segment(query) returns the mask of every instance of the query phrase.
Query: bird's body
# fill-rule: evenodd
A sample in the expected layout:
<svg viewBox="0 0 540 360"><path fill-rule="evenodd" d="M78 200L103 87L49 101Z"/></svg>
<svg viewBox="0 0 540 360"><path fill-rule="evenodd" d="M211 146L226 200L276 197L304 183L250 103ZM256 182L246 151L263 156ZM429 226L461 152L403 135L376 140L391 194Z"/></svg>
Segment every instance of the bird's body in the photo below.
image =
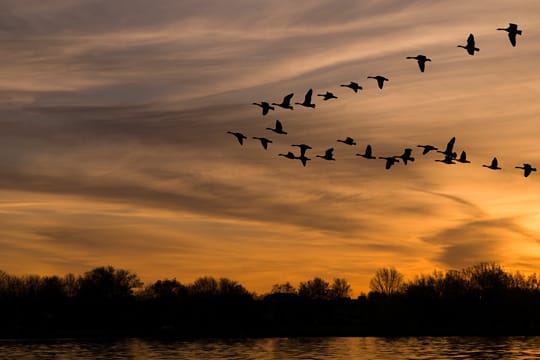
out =
<svg viewBox="0 0 540 360"><path fill-rule="evenodd" d="M451 138L446 147L444 151L437 150L437 152L444 154L444 155L453 158L451 159L455 159L457 157L457 153L453 151L453 149L455 142L456 138L454 137L452 138Z"/></svg>
<svg viewBox="0 0 540 360"><path fill-rule="evenodd" d="M417 145L417 147L420 147L424 149L422 153L424 155L425 155L431 151L436 150L438 150L438 148L434 146L430 145Z"/></svg>
<svg viewBox="0 0 540 360"><path fill-rule="evenodd" d="M239 132L226 131L228 132L227 133L231 134L236 137L241 146L242 144L243 146L243 140L248 138L245 135Z"/></svg>
<svg viewBox="0 0 540 360"><path fill-rule="evenodd" d="M467 45L457 45L457 47L460 47L466 49L469 55L474 55L476 50L478 52L480 49L476 47L475 42L475 40L473 34L470 34L467 40Z"/></svg>
<svg viewBox="0 0 540 360"><path fill-rule="evenodd" d="M458 162L463 163L470 163L470 162L466 157L466 152L464 151L462 151L459 158L457 160Z"/></svg>
<svg viewBox="0 0 540 360"><path fill-rule="evenodd" d="M506 28L497 28L497 30L501 30L506 31L508 32L508 36L511 44L514 48L516 45L516 35L522 35L522 30L518 30L518 26L517 24L509 23L509 26Z"/></svg>
<svg viewBox="0 0 540 360"><path fill-rule="evenodd" d="M372 149L371 145L368 144L366 147L364 154L355 154L358 156L365 157L363 158L370 159L376 159L376 157L372 155Z"/></svg>
<svg viewBox="0 0 540 360"><path fill-rule="evenodd" d="M492 160L490 165L481 165L484 167L488 168L492 170L501 170L502 168L498 166L498 161L496 157L495 156Z"/></svg>
<svg viewBox="0 0 540 360"><path fill-rule="evenodd" d="M348 145L356 145L356 143L353 138L349 137L348 137L344 140L338 139L337 142L341 142Z"/></svg>
<svg viewBox="0 0 540 360"><path fill-rule="evenodd" d="M450 156L445 156L445 158L443 159L439 159L435 160L437 162L441 162L445 164L457 164L454 162L454 158Z"/></svg>
<svg viewBox="0 0 540 360"><path fill-rule="evenodd" d="M417 60L418 65L421 72L424 72L425 68L425 64L427 61L431 62L431 59L427 58L425 55L418 55L414 57L405 57L408 59L413 59Z"/></svg>
<svg viewBox="0 0 540 360"><path fill-rule="evenodd" d="M532 167L530 164L526 163L524 163L523 166L516 166L515 168L519 169L523 169L524 171L524 177L528 177L531 173L531 172L535 171L535 173L537 169Z"/></svg>
<svg viewBox="0 0 540 360"><path fill-rule="evenodd" d="M386 160L385 169L390 169L395 163L399 162L399 158L398 160L397 158L393 156L391 157L379 157L379 159L383 159Z"/></svg>
<svg viewBox="0 0 540 360"><path fill-rule="evenodd" d="M300 157L304 157L307 149L312 149L312 147L308 145L304 144L294 144L290 146L292 146L299 147L300 149L301 154Z"/></svg>
<svg viewBox="0 0 540 360"><path fill-rule="evenodd" d="M275 128L270 128L268 127L265 129L270 130L278 134L286 135L288 133L283 130L283 128L282 123L278 120L276 120Z"/></svg>
<svg viewBox="0 0 540 360"><path fill-rule="evenodd" d="M275 108L268 103L263 101L264 102L258 103L253 103L251 104L256 105L262 108L262 115L267 115L270 109L271 110L275 110Z"/></svg>
<svg viewBox="0 0 540 360"><path fill-rule="evenodd" d="M317 94L317 96L319 96L323 97L323 100L326 101L332 99L337 99L337 96L336 96L332 93L328 91L324 94Z"/></svg>
<svg viewBox="0 0 540 360"><path fill-rule="evenodd" d="M346 84L342 84L339 86L343 87L347 87L351 89L356 93L359 91L357 90L362 90L363 88L357 82L353 82L351 81L350 83L345 85Z"/></svg>
<svg viewBox="0 0 540 360"><path fill-rule="evenodd" d="M378 75L376 76L369 76L366 78L371 78L376 80L378 85L379 89L382 89L385 81L390 81L386 77Z"/></svg>
<svg viewBox="0 0 540 360"><path fill-rule="evenodd" d="M266 151L267 148L269 143L271 143L273 142L269 139L262 137L253 137L253 139L256 139L260 141L262 146Z"/></svg>
<svg viewBox="0 0 540 360"><path fill-rule="evenodd" d="M311 102L312 100L312 96L313 90L311 89L309 89L305 95L304 101L301 103L297 102L294 104L300 105L306 107L315 108L316 105Z"/></svg>
<svg viewBox="0 0 540 360"><path fill-rule="evenodd" d="M326 150L324 155L316 155L316 157L319 157L326 160L337 160L333 157L333 153L334 149L332 148L330 148Z"/></svg>
<svg viewBox="0 0 540 360"><path fill-rule="evenodd" d="M275 105L285 109L288 109L293 110L293 107L290 102L291 102L291 100L294 95L294 93L293 93L286 95L283 99L281 103L272 103L272 105Z"/></svg>
<svg viewBox="0 0 540 360"><path fill-rule="evenodd" d="M403 154L399 156L395 156L395 158L401 158L403 162L406 166L408 161L414 162L415 158L411 156L412 152L412 149L408 148L405 149Z"/></svg>

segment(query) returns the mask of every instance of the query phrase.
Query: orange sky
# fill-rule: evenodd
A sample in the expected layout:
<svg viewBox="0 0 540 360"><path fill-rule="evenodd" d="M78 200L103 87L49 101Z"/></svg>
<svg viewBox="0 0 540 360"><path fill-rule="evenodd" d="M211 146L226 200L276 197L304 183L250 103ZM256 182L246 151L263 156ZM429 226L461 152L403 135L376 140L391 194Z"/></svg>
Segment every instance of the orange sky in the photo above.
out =
<svg viewBox="0 0 540 360"><path fill-rule="evenodd" d="M514 166L527 162L540 167L540 66L540 3L536 1L309 1L283 6L283 1L244 1L52 0L47 2L7 0L0 5L0 269L12 273L66 274L108 264L133 270L146 282L172 276L185 283L204 275L230 278L261 294L275 283L289 281L294 284L319 276L325 278L346 277L357 293L368 290L369 279L378 267L394 266L409 278L438 269L461 268L482 261L498 261L511 271L536 272L540 265L540 173L524 178ZM316 97L316 109L275 110L265 117L251 102L278 102L290 92L299 103L310 87L317 93L332 91L340 98L325 103ZM421 155L417 143L442 147L455 135L457 151L466 150L472 163L448 166L435 161L437 154ZM387 171L382 160L369 161L356 156L369 142L377 156L400 155L405 147L413 147L414 164L399 164ZM278 156L300 142L312 145L308 167ZM515 21L524 32L513 49L504 32L494 30ZM455 45L464 44L469 33L474 33L480 52L472 57ZM433 60L421 74L415 62L404 57L425 54ZM281 137L266 130L279 118L290 134ZM328 148L335 147L335 163L314 158ZM391 79L381 91L368 76L379 74ZM275 141L266 152L251 136L266 136ZM356 94L338 85L357 80L365 89ZM227 130L244 132L250 139L241 147ZM496 172L481 167L496 156L504 170ZM351 136L359 144L352 148L335 140Z"/></svg>

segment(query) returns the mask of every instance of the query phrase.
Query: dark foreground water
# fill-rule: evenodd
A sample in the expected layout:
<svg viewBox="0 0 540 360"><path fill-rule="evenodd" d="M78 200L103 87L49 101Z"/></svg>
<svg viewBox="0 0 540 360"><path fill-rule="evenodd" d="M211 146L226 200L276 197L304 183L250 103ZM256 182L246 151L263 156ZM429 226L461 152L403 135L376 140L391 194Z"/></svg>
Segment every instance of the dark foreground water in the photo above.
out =
<svg viewBox="0 0 540 360"><path fill-rule="evenodd" d="M540 337L425 337L403 338L296 338L292 339L282 338L235 340L163 341L132 339L113 341L75 340L70 339L47 341L22 341L0 340L0 359L142 359L255 359L259 360L304 359L318 360L323 359L440 359L540 359Z"/></svg>

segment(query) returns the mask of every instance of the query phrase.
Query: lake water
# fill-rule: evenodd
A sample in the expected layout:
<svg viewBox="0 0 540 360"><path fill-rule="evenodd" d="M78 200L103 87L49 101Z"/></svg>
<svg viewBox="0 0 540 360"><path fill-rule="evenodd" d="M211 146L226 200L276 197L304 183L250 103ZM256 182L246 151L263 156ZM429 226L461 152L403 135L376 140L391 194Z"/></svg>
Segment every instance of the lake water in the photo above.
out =
<svg viewBox="0 0 540 360"><path fill-rule="evenodd" d="M484 360L495 359L540 359L540 337L422 337L400 338L352 338L282 338L235 340L165 341L131 339L112 341L74 340L70 339L47 341L22 341L0 340L0 359L76 359L80 360L93 359L134 359L138 360L159 359L195 359L199 360L220 359L262 360L301 359L321 360L326 359L375 359L379 360L410 359L480 359Z"/></svg>

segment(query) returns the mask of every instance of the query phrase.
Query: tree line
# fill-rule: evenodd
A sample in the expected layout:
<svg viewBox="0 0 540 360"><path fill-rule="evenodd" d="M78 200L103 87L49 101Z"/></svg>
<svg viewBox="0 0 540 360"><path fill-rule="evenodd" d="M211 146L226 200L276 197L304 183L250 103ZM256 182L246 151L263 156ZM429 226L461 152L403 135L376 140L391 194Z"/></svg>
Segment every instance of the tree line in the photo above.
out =
<svg viewBox="0 0 540 360"><path fill-rule="evenodd" d="M0 270L0 336L9 337L122 336L227 337L247 336L410 335L540 335L540 292L538 276L507 272L497 263L481 263L461 270L438 271L418 276L408 282L396 268L383 268L376 270L370 282L370 292L351 299L352 288L346 279L337 278L330 282L318 277L293 286L290 282L276 283L267 294L257 295L235 281L225 278L201 277L189 284L183 284L175 279L158 280L148 285L144 284L134 272L109 266L95 268L81 275L49 276L26 275L14 276Z"/></svg>

